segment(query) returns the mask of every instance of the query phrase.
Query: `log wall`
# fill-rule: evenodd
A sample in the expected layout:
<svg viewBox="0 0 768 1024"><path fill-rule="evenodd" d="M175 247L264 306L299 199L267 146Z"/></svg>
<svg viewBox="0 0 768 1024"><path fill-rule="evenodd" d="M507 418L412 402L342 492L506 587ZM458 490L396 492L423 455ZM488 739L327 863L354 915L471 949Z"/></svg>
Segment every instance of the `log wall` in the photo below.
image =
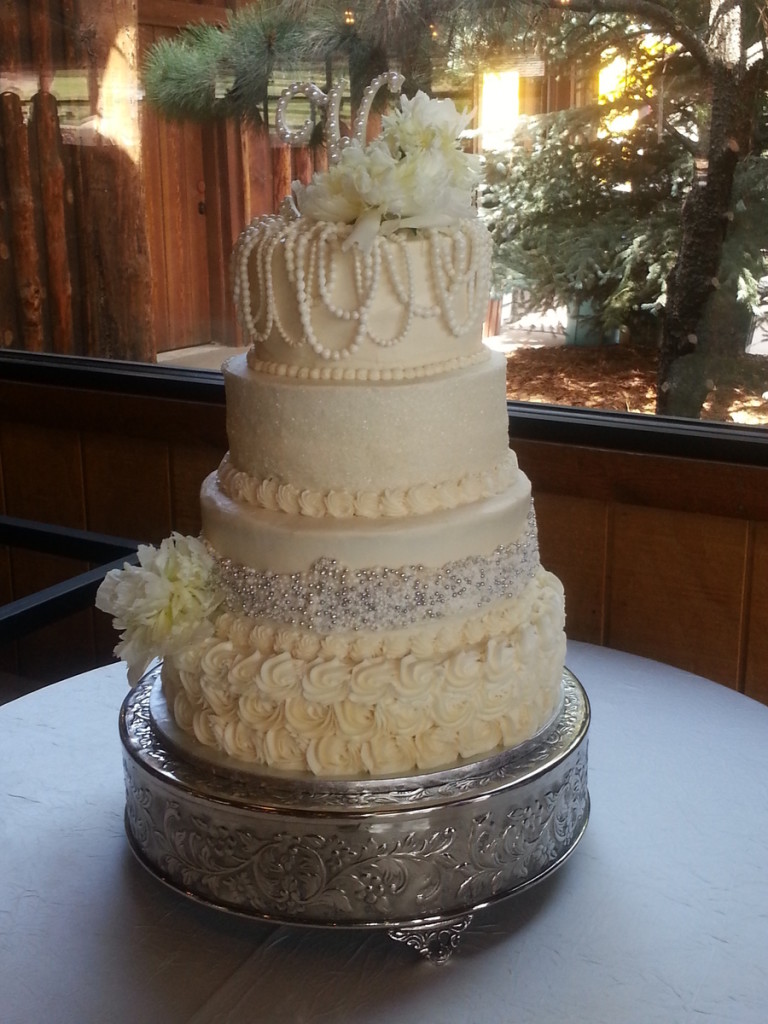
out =
<svg viewBox="0 0 768 1024"><path fill-rule="evenodd" d="M159 351L215 340L228 345L238 342L227 277L228 255L242 224L253 216L276 211L295 177L307 180L314 167L312 154L272 145L269 134L235 124L171 125L141 107L138 69L142 51L161 35L195 20L226 21L227 6L155 0L85 0L75 7L44 0L31 6L21 0L7 0L0 9L3 91L0 95L0 348L151 362ZM56 96L68 82L76 81L76 101Z"/></svg>
<svg viewBox="0 0 768 1024"><path fill-rule="evenodd" d="M152 360L155 354L151 315L151 277L146 238L143 187L137 151L130 152L131 131L139 141L135 99L138 74L136 51L130 44L137 14L132 0L113 0L108 4L85 0L80 6L9 1L2 8L3 77L7 88L0 96L0 348L71 354L99 354L123 359ZM56 75L62 82L70 71L83 83L83 96L77 101L79 125L62 126L60 103L54 92ZM95 115L107 111L117 95L124 108L113 113L122 141L96 130ZM99 95L99 80L111 55L112 97ZM118 40L121 65L114 60L113 47ZM88 40L81 24L89 25Z"/></svg>

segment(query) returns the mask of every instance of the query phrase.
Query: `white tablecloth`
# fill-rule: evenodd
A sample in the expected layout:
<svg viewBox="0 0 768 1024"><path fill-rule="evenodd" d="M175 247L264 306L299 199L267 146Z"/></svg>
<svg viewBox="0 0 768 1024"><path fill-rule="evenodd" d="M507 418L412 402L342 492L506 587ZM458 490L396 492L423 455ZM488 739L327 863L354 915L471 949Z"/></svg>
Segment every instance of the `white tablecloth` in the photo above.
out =
<svg viewBox="0 0 768 1024"><path fill-rule="evenodd" d="M197 905L161 885L132 859L123 831L123 787L117 714L126 690L121 667L104 668L51 686L0 708L0 1021L4 1024L232 1024L313 1022L483 1024L687 1024L708 1019L718 1023L766 1024L768 1004L768 708L708 681L634 656L573 643L567 662L588 691L593 710L589 763L592 816L585 838L554 878L477 916L446 967L430 965L380 932L318 931L269 926Z"/></svg>

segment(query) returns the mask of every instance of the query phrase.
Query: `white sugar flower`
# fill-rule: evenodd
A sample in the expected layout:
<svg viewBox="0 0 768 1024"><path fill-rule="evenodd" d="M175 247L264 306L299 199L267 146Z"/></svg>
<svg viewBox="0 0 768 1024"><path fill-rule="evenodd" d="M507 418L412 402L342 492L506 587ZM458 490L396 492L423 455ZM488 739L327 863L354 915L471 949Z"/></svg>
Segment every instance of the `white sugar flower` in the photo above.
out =
<svg viewBox="0 0 768 1024"><path fill-rule="evenodd" d="M127 663L129 684L135 685L153 658L177 653L190 643L213 635L213 614L222 602L223 596L212 580L213 558L201 540L176 533L162 541L159 548L143 545L138 548L139 566L125 565L123 569L109 572L97 592L96 607L112 615L115 628L121 631L121 640L114 652Z"/></svg>
<svg viewBox="0 0 768 1024"><path fill-rule="evenodd" d="M458 112L451 99L431 99L423 92L419 92L411 99L405 96L400 97L400 109L382 117L382 137L394 154L399 150L405 154L440 150L450 159L454 153L461 154L456 141L471 122L471 114Z"/></svg>
<svg viewBox="0 0 768 1024"><path fill-rule="evenodd" d="M471 115L458 113L451 99L433 100L421 91L411 99L400 97L400 109L382 118L382 135L365 146L354 140L343 149L338 160L324 174L316 174L306 187L294 181L296 203L302 215L317 220L356 225L344 246L355 243L366 249L378 232L389 233L400 228L445 227L459 218L469 218L477 215L470 197L479 176L479 158L462 150L457 139L469 122Z"/></svg>

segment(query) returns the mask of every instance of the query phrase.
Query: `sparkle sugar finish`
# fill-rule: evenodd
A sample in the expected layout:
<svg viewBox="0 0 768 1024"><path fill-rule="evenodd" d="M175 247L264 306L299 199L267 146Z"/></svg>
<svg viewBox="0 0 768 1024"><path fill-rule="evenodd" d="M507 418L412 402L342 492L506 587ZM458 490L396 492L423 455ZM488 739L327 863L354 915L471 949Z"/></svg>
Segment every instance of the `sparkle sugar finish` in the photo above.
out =
<svg viewBox="0 0 768 1024"><path fill-rule="evenodd" d="M233 467L261 479L272 477L299 489L380 490L458 481L473 473L490 471L504 458L509 446L504 356L485 350L478 361L442 374L397 381L357 381L313 380L288 376L272 376L253 369L243 355L233 357L223 365L227 407L227 430Z"/></svg>
<svg viewBox="0 0 768 1024"><path fill-rule="evenodd" d="M538 882L560 866L580 839L588 821L587 742L590 714L587 697L574 675L564 670L564 707L545 734L515 749L441 771L397 778L326 780L286 773L245 774L223 769L216 771L175 748L153 720L150 706L153 687L160 685L155 671L123 703L121 726L126 787L126 828L132 848L144 865L162 881L198 900L221 909L275 922L326 927L381 928L432 960L447 958L475 911Z"/></svg>

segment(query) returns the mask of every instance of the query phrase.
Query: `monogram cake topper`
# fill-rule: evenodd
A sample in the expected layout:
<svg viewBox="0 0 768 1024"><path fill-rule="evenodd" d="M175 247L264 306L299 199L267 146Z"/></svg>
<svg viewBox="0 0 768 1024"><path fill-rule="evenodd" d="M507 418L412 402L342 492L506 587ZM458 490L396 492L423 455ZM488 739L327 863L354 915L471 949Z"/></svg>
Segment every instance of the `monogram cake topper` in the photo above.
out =
<svg viewBox="0 0 768 1024"><path fill-rule="evenodd" d="M392 93L399 93L405 77L396 71L389 71L374 78L364 91L362 102L355 118L351 136L341 136L340 113L344 82L335 83L326 95L316 84L309 82L297 82L285 89L278 100L276 115L276 125L279 136L283 142L289 145L301 146L309 143L315 125L311 118L306 120L300 129L291 129L286 122L286 112L289 102L299 95L304 95L314 107L325 111L325 137L329 163L334 164L339 160L341 153L353 140L365 145L368 121L372 105L378 92L386 86Z"/></svg>

